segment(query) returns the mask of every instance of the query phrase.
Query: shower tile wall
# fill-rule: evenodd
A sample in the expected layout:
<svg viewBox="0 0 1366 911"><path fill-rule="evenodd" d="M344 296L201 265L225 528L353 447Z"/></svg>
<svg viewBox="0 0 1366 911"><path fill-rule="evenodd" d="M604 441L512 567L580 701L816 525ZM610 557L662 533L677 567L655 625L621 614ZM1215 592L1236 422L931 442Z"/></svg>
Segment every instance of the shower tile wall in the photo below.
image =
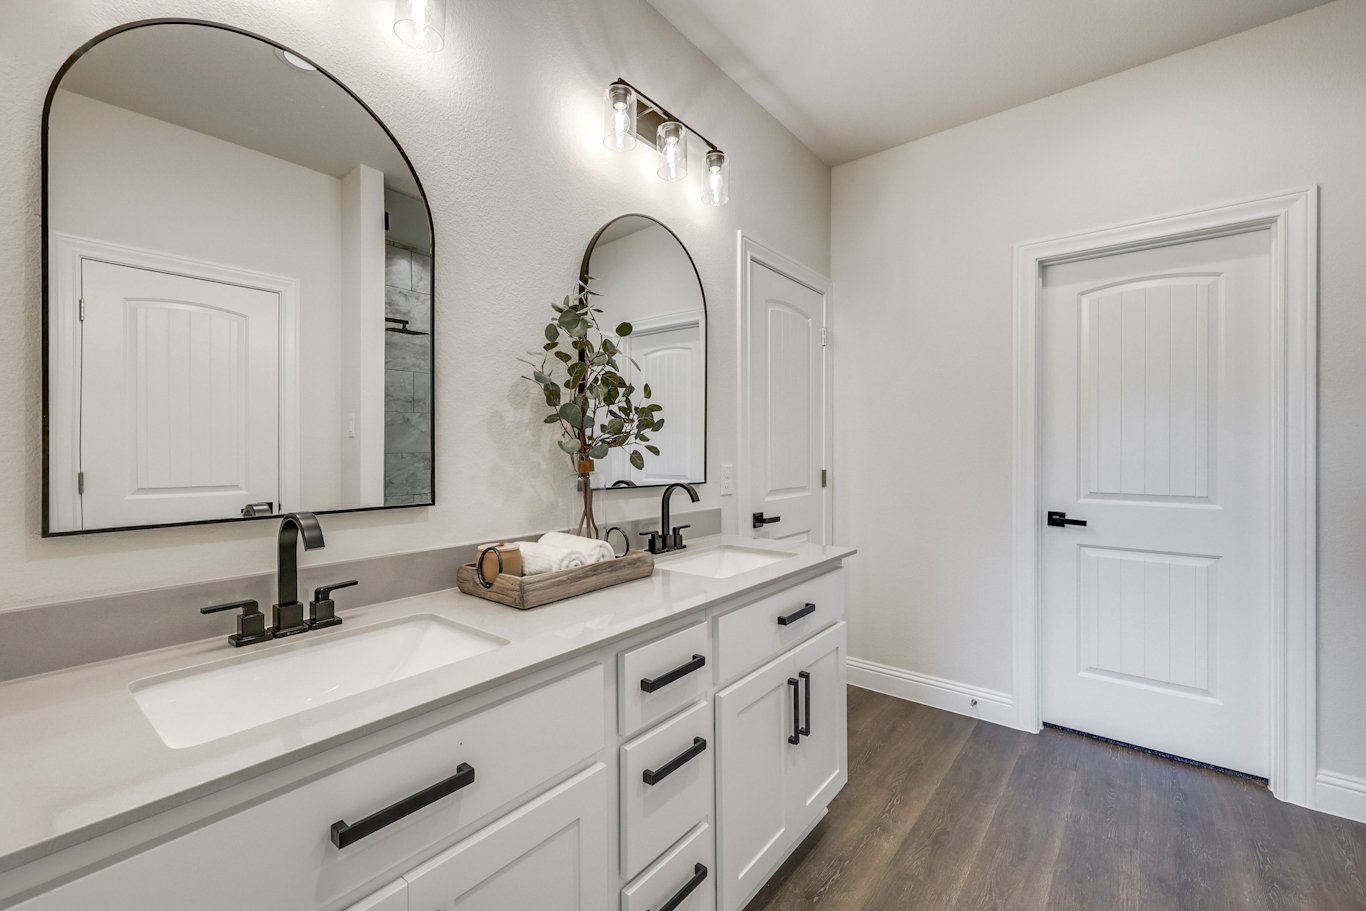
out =
<svg viewBox="0 0 1366 911"><path fill-rule="evenodd" d="M401 505L430 502L431 496L431 336L386 332L385 427L385 505ZM428 256L391 243L386 246L386 316L408 320L410 329L431 333L431 260Z"/></svg>

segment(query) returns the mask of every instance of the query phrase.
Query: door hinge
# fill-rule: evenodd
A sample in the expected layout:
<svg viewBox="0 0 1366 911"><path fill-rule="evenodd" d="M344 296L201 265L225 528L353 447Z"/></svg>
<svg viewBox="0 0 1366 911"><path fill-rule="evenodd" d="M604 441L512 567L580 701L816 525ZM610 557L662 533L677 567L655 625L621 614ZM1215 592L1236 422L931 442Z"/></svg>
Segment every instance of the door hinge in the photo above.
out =
<svg viewBox="0 0 1366 911"><path fill-rule="evenodd" d="M821 487L826 488L828 484L828 469L821 469Z"/></svg>
<svg viewBox="0 0 1366 911"><path fill-rule="evenodd" d="M85 321L86 317L86 304L83 298L80 298L78 308L79 312L78 316L80 321Z"/></svg>
<svg viewBox="0 0 1366 911"><path fill-rule="evenodd" d="M85 491L85 476L83 471L78 472L77 480L78 495L83 495Z"/></svg>
<svg viewBox="0 0 1366 911"><path fill-rule="evenodd" d="M826 327L822 327L822 340L821 345L823 348L828 346L828 330Z"/></svg>

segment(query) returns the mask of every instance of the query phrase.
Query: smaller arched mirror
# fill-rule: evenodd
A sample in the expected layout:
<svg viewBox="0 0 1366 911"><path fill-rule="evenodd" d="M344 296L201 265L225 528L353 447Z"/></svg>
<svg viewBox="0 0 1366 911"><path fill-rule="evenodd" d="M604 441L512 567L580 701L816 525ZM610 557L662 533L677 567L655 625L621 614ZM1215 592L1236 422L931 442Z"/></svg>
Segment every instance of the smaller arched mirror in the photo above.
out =
<svg viewBox="0 0 1366 911"><path fill-rule="evenodd" d="M582 262L581 281L590 281L596 305L603 310L602 325L611 326L628 321L634 328L622 346L632 361L626 368L651 387L652 401L662 406L663 429L651 436L659 456L647 456L643 468L634 468L622 449L614 449L595 474L600 487L660 486L678 482L701 483L706 481L707 380L707 335L705 299L699 274L688 250L667 226L648 216L633 214L616 218L600 229L587 246Z"/></svg>

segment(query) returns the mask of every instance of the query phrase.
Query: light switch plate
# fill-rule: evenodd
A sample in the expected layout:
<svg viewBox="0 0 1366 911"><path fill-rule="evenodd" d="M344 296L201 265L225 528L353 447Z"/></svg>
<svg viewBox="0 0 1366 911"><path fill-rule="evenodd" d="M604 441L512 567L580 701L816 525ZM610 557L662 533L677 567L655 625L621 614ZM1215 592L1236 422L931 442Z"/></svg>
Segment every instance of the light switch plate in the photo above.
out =
<svg viewBox="0 0 1366 911"><path fill-rule="evenodd" d="M723 464L721 475L721 496L727 496L733 495L733 464Z"/></svg>

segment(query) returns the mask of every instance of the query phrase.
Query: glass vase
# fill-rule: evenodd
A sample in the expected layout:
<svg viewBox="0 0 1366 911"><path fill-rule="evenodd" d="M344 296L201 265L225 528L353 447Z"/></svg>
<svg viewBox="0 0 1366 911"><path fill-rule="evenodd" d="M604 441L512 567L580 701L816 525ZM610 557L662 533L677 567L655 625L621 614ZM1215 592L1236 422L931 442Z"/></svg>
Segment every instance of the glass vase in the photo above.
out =
<svg viewBox="0 0 1366 911"><path fill-rule="evenodd" d="M574 512L578 514L577 526L571 529L574 534L595 539L600 539L600 532L594 510L594 496L593 483L594 461L590 459L582 459L576 461L576 506Z"/></svg>

